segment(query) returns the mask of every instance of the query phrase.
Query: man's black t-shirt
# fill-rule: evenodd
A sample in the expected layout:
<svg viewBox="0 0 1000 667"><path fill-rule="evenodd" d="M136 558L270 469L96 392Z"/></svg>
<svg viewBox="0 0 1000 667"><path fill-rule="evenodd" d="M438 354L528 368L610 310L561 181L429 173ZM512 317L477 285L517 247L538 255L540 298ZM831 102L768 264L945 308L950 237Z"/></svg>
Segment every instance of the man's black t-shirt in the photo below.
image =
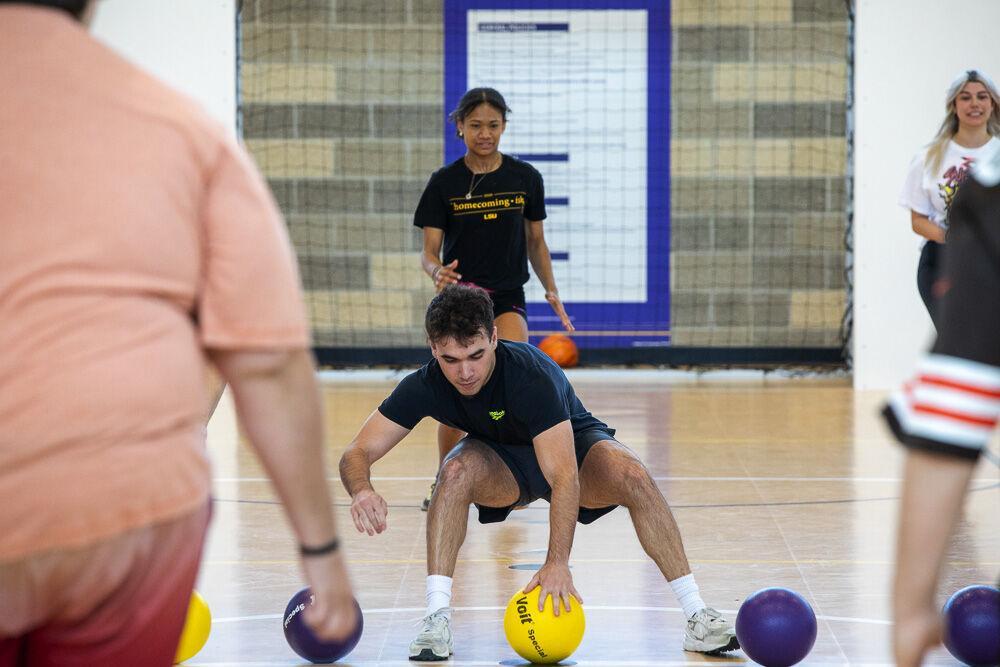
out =
<svg viewBox="0 0 1000 667"><path fill-rule="evenodd" d="M380 405L379 410L384 417L407 429L411 429L424 417L431 417L438 421L467 432L472 436L507 446L531 446L534 437L565 420L570 419L575 434L593 428L609 428L583 406L562 370L544 353L529 344L499 340L496 352L496 363L491 377L476 395L469 397L462 396L445 378L436 360L431 361L402 380L392 393Z"/></svg>
<svg viewBox="0 0 1000 667"><path fill-rule="evenodd" d="M431 177L414 214L414 225L418 227L434 227L444 230L443 259L444 265L459 259L458 269L463 281L496 291L515 289L525 284L529 279L524 220L539 221L546 218L543 180L539 172L526 162L504 155L501 165L496 171L474 177L462 158L436 171ZM474 183L471 196L466 196Z"/></svg>

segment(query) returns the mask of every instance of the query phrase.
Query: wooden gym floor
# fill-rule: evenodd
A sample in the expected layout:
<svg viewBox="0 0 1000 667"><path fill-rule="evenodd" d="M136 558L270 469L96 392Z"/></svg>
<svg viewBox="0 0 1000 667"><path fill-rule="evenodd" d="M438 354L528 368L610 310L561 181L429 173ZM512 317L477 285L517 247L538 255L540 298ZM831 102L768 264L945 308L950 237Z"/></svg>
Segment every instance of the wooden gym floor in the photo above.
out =
<svg viewBox="0 0 1000 667"><path fill-rule="evenodd" d="M618 436L644 459L674 510L703 598L733 618L743 598L762 587L783 586L796 590L811 603L819 619L818 639L804 665L889 664L889 598L901 452L889 439L876 415L883 393L854 393L847 379L697 380L675 375L586 374L574 376L573 383L588 409L618 430ZM302 583L292 539L275 496L248 447L240 441L227 397L209 426L209 446L215 466L215 514L198 586L212 608L214 623L207 645L188 665L304 665L284 642L280 620L285 604ZM360 424L395 384L386 373L386 380L325 379L329 474L334 487L337 515L366 627L360 643L342 665L411 665L406 652L423 611L425 566L424 513L418 509L436 469L436 426L427 420L373 469L376 487L390 505L389 531L373 538L355 532L347 510L348 500L335 471L340 455ZM620 509L589 526L578 526L571 562L575 583L586 601L587 633L571 661L579 665L677 665L711 662L743 665L747 657L710 658L681 651L683 617L665 581L640 548L626 511ZM525 664L504 641L501 609L545 557L548 505L541 500L502 524L480 525L472 508L468 537L459 558L453 600L454 666ZM965 517L957 530L941 592L942 600L962 585L994 582L1000 569L1000 476L994 446L977 470ZM943 649L933 654L927 664L957 664Z"/></svg>

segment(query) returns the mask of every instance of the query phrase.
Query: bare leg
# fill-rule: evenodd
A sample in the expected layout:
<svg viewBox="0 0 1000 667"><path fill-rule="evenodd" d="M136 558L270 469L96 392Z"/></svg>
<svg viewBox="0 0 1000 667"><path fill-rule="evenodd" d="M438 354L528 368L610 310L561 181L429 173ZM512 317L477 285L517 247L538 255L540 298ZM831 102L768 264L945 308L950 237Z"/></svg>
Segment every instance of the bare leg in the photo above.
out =
<svg viewBox="0 0 1000 667"><path fill-rule="evenodd" d="M975 466L972 461L914 450L907 452L897 538L896 571L894 586L894 647L897 665L906 667L920 665L926 651L941 642L941 620L935 597L945 554L955 526L961 516L962 506Z"/></svg>
<svg viewBox="0 0 1000 667"><path fill-rule="evenodd" d="M604 440L594 445L585 459L580 472L581 504L586 507L599 507L618 504L628 508L638 537L644 550L656 564L668 582L687 616L683 645L684 650L716 655L740 647L732 624L717 611L707 607L698 592L684 549L680 532L665 499L646 468L634 453L623 445L614 441Z"/></svg>
<svg viewBox="0 0 1000 667"><path fill-rule="evenodd" d="M465 437L466 433L460 429L456 429L439 422L438 431L439 467L460 440ZM431 485L427 496L422 500L421 509L424 511L428 511L433 494L437 484L437 479Z"/></svg>
<svg viewBox="0 0 1000 667"><path fill-rule="evenodd" d="M428 574L453 577L458 553L465 538L470 504L475 503L493 507L510 506L518 500L520 492L513 475L497 454L479 441L465 439L454 448L439 470L437 486L428 512L427 529L427 554Z"/></svg>
<svg viewBox="0 0 1000 667"><path fill-rule="evenodd" d="M605 440L594 445L588 454L580 471L581 506L594 508L620 504L629 510L637 535L644 550L656 564L669 582L689 574L691 570L684 550L681 536L668 504L644 465L630 449L615 441Z"/></svg>
<svg viewBox="0 0 1000 667"><path fill-rule="evenodd" d="M439 424L438 431L439 465L444 463L445 459L455 446L465 435L464 431L450 427L444 424Z"/></svg>
<svg viewBox="0 0 1000 667"><path fill-rule="evenodd" d="M495 318L494 322L498 331L498 338L505 340L517 342L528 342L528 330L527 323L523 316L515 312L506 312Z"/></svg>

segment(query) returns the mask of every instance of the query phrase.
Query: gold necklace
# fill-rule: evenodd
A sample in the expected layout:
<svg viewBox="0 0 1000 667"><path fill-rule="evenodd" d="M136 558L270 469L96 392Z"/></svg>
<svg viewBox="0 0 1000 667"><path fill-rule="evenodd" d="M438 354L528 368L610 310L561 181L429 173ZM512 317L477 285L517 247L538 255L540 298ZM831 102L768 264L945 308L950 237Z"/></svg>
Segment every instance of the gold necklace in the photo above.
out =
<svg viewBox="0 0 1000 667"><path fill-rule="evenodd" d="M496 166L478 175L480 177L478 181L476 179L477 174L470 168L470 172L472 172L472 179L471 177L469 188L465 197L467 200L472 198L473 193L476 187L480 185L488 174L500 167L499 162ZM502 155L499 160L502 162Z"/></svg>
<svg viewBox="0 0 1000 667"><path fill-rule="evenodd" d="M473 173L469 188L465 196L466 200L471 199L473 193L476 187L481 184L484 179L486 175L486 171L482 174L479 174L481 177L477 183L476 178L477 174Z"/></svg>

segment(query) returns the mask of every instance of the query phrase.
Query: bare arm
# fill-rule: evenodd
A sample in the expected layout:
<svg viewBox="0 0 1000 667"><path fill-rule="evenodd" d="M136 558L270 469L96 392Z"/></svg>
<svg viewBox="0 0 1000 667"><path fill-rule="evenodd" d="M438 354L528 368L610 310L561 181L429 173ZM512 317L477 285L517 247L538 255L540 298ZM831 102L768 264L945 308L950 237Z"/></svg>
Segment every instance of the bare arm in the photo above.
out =
<svg viewBox="0 0 1000 667"><path fill-rule="evenodd" d="M383 498L375 492L370 479L371 466L381 458L405 437L410 431L383 416L379 411L375 410L370 415L341 458L339 467L341 480L352 499L351 512L357 529L370 535L383 532L387 526L388 507Z"/></svg>
<svg viewBox="0 0 1000 667"><path fill-rule="evenodd" d="M907 453L899 521L896 570L894 586L894 647L897 665L906 667L919 665L926 651L941 642L940 616L935 601L935 595L947 546L959 517L974 467L970 461L912 450Z"/></svg>
<svg viewBox="0 0 1000 667"><path fill-rule="evenodd" d="M945 243L945 230L934 223L926 216L911 210L911 226L914 232L925 239L936 242L941 244Z"/></svg>
<svg viewBox="0 0 1000 667"><path fill-rule="evenodd" d="M208 353L220 373L232 388L240 423L273 483L300 544L313 547L326 544L337 537L323 458L323 428L321 404L311 353L306 350L271 351L233 351L213 350ZM316 605L307 617L319 635L328 638L343 638L352 630L354 616L353 595L342 553L336 550L328 555L302 558L302 565L306 578L316 597Z"/></svg>
<svg viewBox="0 0 1000 667"><path fill-rule="evenodd" d="M558 616L560 600L570 610L570 595L582 600L573 585L568 563L573 541L579 509L579 479L574 446L574 436L570 421L566 420L554 426L534 438L534 448L541 469L551 489L549 538L549 544L546 562L524 589L527 593L539 584L542 588L538 601L541 609L547 595L552 594L554 611Z"/></svg>
<svg viewBox="0 0 1000 667"><path fill-rule="evenodd" d="M568 332L575 329L562 304L555 281L552 268L550 252L545 239L542 221L530 221L526 219L525 226L528 257L535 273L544 287L546 299L559 317L563 326Z"/></svg>
<svg viewBox="0 0 1000 667"><path fill-rule="evenodd" d="M408 430L385 417L376 409L369 416L342 456L340 462L340 476L345 488L352 497L363 490L373 490L370 480L370 472L372 464L379 460L408 434Z"/></svg>
<svg viewBox="0 0 1000 667"><path fill-rule="evenodd" d="M421 265L423 269L431 278L437 290L442 289L446 285L458 282L462 275L457 272L458 260L454 260L447 265L442 265L441 250L443 244L444 232L441 228L425 227L423 231L423 250L421 256Z"/></svg>

